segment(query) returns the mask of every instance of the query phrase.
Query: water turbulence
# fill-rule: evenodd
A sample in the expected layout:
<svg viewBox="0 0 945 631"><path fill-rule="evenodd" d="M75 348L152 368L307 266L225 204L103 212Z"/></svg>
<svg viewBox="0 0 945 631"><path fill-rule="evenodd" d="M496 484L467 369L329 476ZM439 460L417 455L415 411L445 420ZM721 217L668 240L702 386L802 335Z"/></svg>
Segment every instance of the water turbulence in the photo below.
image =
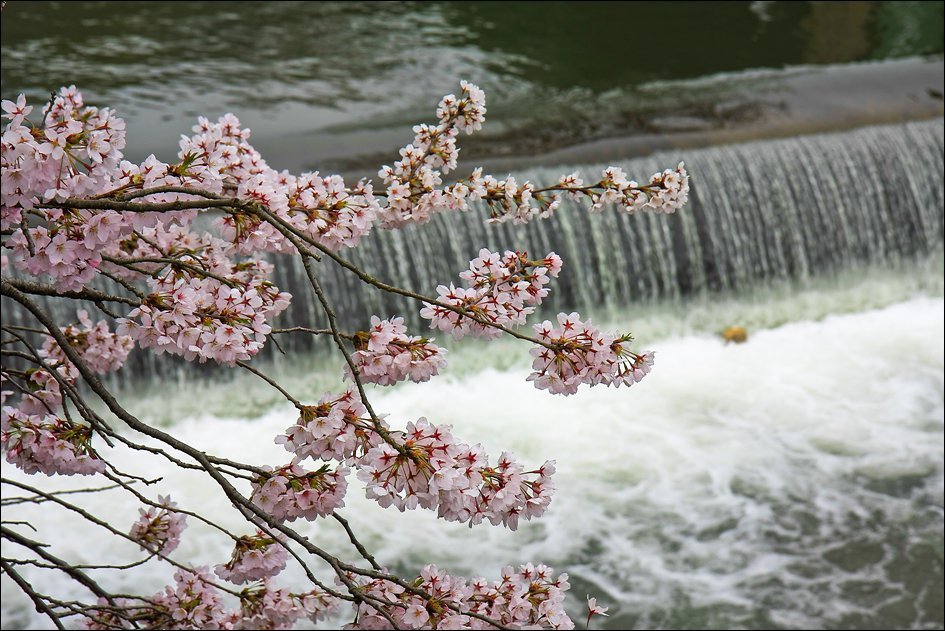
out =
<svg viewBox="0 0 945 631"><path fill-rule="evenodd" d="M712 335L672 335L657 342L658 369L629 391L595 388L567 398L553 397L525 382L526 366L435 379L426 384L371 390L372 405L399 426L422 415L495 453L507 448L529 465L557 458L556 495L546 515L514 532L485 525L473 529L437 520L432 512L383 509L365 498L359 481L352 479L343 512L365 545L389 568L408 575L430 561L454 573L495 579L503 565L543 561L572 576L571 615L580 620L585 592L610 605L612 618L595 622L596 628L941 628L943 621L943 329L945 301L922 296L880 309L755 331L747 345L727 346ZM298 413L283 403L253 419L237 405L224 412L206 410L211 397L189 397L164 389L161 402L182 411L168 431L197 448L245 462L278 464L288 457L271 439L295 421ZM117 565L139 559L138 549L55 507L23 505L16 514L37 527L36 539L57 541L55 554L81 564L106 559ZM198 510L225 526L242 532L246 524L211 483L154 455L102 448L117 467L163 478L149 493L170 493L184 509ZM230 541L192 519L175 557L196 564L218 564L229 557ZM136 574L108 571L95 574L106 589L152 594L169 581L173 567L151 563ZM136 519L136 506L113 492L70 496L75 503L125 529ZM3 581L4 627L34 628L47 626L10 581ZM336 554L351 550L344 532L331 520L296 523L299 532ZM81 588L62 574L25 570L32 581L65 598L82 597ZM301 569L292 565L278 580L287 585L306 584ZM43 483L49 489L75 488L83 482L57 477ZM3 463L4 475L30 483L29 477ZM149 408L131 397L130 410L147 415ZM868 283L858 291L869 294L882 288ZM733 313L743 312L747 305L731 304ZM493 346L482 346L481 354L491 357ZM225 395L235 386L216 384Z"/></svg>

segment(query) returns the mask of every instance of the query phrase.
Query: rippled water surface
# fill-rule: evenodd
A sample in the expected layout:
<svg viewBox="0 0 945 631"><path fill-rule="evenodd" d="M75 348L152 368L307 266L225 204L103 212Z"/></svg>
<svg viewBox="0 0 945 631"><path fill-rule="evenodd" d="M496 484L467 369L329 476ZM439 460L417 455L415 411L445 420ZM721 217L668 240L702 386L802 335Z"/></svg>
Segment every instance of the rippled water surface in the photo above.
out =
<svg viewBox="0 0 945 631"><path fill-rule="evenodd" d="M412 123L429 118L437 98L456 89L460 77L475 81L489 91L490 122L481 140L466 144L466 155L531 153L617 134L716 129L762 115L752 98L722 98L731 87L730 74L749 72L752 93L772 89L782 78L766 71L941 54L943 47L943 5L939 2L786 3L626 3L432 2L428 3L188 2L11 2L2 12L2 90L5 97L23 91L40 100L59 85L77 84L91 101L111 105L129 119L131 157L174 155L179 134L189 129L197 115L216 116L232 110L254 131L254 141L277 168L335 168L377 166L410 139ZM721 75L720 79L694 84L685 81Z"/></svg>

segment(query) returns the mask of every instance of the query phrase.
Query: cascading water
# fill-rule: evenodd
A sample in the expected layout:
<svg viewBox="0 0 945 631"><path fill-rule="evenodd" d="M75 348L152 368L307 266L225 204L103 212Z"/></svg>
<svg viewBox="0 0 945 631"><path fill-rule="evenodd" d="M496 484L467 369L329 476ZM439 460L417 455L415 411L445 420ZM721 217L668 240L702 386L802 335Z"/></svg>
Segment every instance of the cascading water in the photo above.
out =
<svg viewBox="0 0 945 631"><path fill-rule="evenodd" d="M536 256L553 250L561 255L566 265L547 302L549 311L589 308L619 310L629 304L708 291L744 289L760 281L803 277L861 264L894 263L941 249L943 241L943 124L940 120L895 126L875 127L842 134L830 134L652 155L619 164L632 177L644 178L684 157L692 177L691 203L674 215L639 214L631 216L612 210L589 216L578 203L567 201L553 219L524 225L483 225L483 213L441 214L428 225L397 231L374 231L350 258L385 281L433 295L435 285L454 281L480 247L526 250ZM359 280L329 262L320 267L344 321L362 325L370 314L402 315L418 326L417 306L408 299L358 290ZM290 291L304 291L304 273L297 265L281 267L276 283ZM551 182L571 168L540 168L515 175L541 183ZM587 180L597 175L603 166L578 168Z"/></svg>

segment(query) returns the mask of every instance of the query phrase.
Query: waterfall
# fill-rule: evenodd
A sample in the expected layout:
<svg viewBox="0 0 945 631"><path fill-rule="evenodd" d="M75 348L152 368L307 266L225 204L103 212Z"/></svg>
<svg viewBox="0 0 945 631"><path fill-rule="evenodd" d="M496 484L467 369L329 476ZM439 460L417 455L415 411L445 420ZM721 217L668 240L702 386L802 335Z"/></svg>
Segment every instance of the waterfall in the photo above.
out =
<svg viewBox="0 0 945 631"><path fill-rule="evenodd" d="M691 175L691 202L675 215L627 214L613 208L591 215L578 203L566 200L553 218L524 225L485 225L483 212L438 214L429 224L393 231L375 230L354 250L341 253L367 272L384 281L433 296L437 285L455 281L479 248L525 250L535 257L555 250L566 263L545 304L548 312L580 309L591 315L617 311L629 304L710 292L738 290L773 279L799 279L863 264L891 265L938 251L943 247L943 150L945 127L941 119L833 133L657 154L619 164L632 178L643 179L684 159ZM364 288L354 275L325 259L317 270L344 328L364 327L372 313L383 317L404 316L413 331L426 330L418 315L419 305L410 299ZM286 325L323 327L326 323L298 259L276 260L275 283L295 296ZM545 185L561 175L578 169L588 182L607 165L531 169L514 175ZM131 373L166 374L177 362L138 352L132 357ZM66 322L72 320L73 304L48 305ZM312 343L305 335L279 341L291 348ZM4 319L19 323L23 316L5 302Z"/></svg>
<svg viewBox="0 0 945 631"><path fill-rule="evenodd" d="M535 257L555 250L566 264L547 301L548 310L619 308L628 304L706 292L737 290L768 280L806 277L862 264L892 264L936 251L943 246L943 120L937 120L827 134L656 154L619 164L632 177L641 179L684 158L691 176L691 203L672 216L643 213L629 215L615 209L589 215L579 203L566 200L553 218L524 225L484 225L482 212L442 214L426 225L395 231L374 231L356 251L344 254L377 278L433 296L436 285L455 281L479 248L526 250ZM420 325L416 303L399 296L361 291L355 276L327 261L320 272L344 322L361 326L371 314L404 316L415 327ZM517 178L546 184L575 169L591 181L606 165L538 169L515 174ZM305 294L302 266L294 262L277 269L276 284L298 295ZM314 302L310 301L306 324L318 324Z"/></svg>

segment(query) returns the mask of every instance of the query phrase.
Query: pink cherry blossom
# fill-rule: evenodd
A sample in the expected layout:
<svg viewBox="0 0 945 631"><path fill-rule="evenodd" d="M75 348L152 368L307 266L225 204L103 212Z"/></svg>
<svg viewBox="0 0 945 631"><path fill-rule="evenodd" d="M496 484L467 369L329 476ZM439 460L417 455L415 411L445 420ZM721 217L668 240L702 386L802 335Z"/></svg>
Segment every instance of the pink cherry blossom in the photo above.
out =
<svg viewBox="0 0 945 631"><path fill-rule="evenodd" d="M382 439L362 402L355 391L349 390L339 395L327 394L315 406L302 406L298 420L294 425L286 429L285 433L276 437L275 442L283 445L286 450L294 454L296 463L310 457L316 460L338 460L355 459L381 443ZM386 425L381 418L381 429L387 429Z"/></svg>
<svg viewBox="0 0 945 631"><path fill-rule="evenodd" d="M651 351L638 354L628 350L632 337L628 335L614 336L604 335L590 320L584 321L577 312L569 314L560 313L557 318L557 327L549 321L534 325L533 329L546 345L533 347L530 352L533 357L532 372L528 378L539 389L547 389L554 394L575 394L581 384L596 385L629 386L641 380L652 368L655 354Z"/></svg>
<svg viewBox="0 0 945 631"><path fill-rule="evenodd" d="M186 515L175 510L178 505L167 496L159 496L158 501L160 508L151 506L146 509L139 509L140 517L132 526L129 536L140 543L142 549L151 552L159 552L163 555L168 555L179 546L181 534L186 527Z"/></svg>
<svg viewBox="0 0 945 631"><path fill-rule="evenodd" d="M47 475L90 475L105 471L105 464L91 446L92 430L87 426L52 415L28 414L19 409L9 406L4 406L0 415L0 440L7 460L27 473L43 473Z"/></svg>
<svg viewBox="0 0 945 631"><path fill-rule="evenodd" d="M589 596L587 596L587 603L588 613L586 627L589 628L590 622L594 615L608 616L607 612L609 608L600 606L597 603L597 599Z"/></svg>
<svg viewBox="0 0 945 631"><path fill-rule="evenodd" d="M565 596L569 586L567 573L555 577L552 567L528 564L516 570L511 567L503 568L501 580L490 582L483 578L476 578L470 581L449 574L432 565L425 566L413 584L427 594L428 598L406 590L396 584L379 579L370 580L352 574L348 578L358 583L362 592L376 598L398 603L399 607L391 607L388 611L399 629L435 628L440 629L469 629L490 628L489 624L468 614L481 615L513 628L546 629L574 629L574 624L563 609ZM345 629L390 629L390 623L364 602L357 606L357 624L346 625Z"/></svg>
<svg viewBox="0 0 945 631"><path fill-rule="evenodd" d="M501 331L490 324L514 327L524 325L528 317L549 293L550 279L558 276L562 266L561 259L553 252L538 260L530 260L524 252L507 251L502 255L481 249L478 257L470 261L469 269L459 274L467 283L467 287L437 286L439 304L426 303L420 313L421 317L431 320L431 327L449 332L457 339L470 335L492 339L501 335ZM444 303L465 311L470 315L458 313L443 306Z"/></svg>
<svg viewBox="0 0 945 631"><path fill-rule="evenodd" d="M298 465L287 465L259 477L254 481L251 500L276 519L294 521L300 517L309 520L328 515L336 509L344 506L344 496L346 491L348 468L342 466L332 470L328 465L324 465L314 472L308 472Z"/></svg>
<svg viewBox="0 0 945 631"><path fill-rule="evenodd" d="M279 542L286 540L284 535L277 540L258 530L256 535L240 537L237 541L230 561L224 565L217 565L214 572L222 578L236 584L260 580L274 576L282 571L285 567L288 556L287 549Z"/></svg>
<svg viewBox="0 0 945 631"><path fill-rule="evenodd" d="M403 318L398 317L391 320L381 320L376 316L372 316L370 331L360 332L355 336L355 351L351 356L363 382L390 385L408 379L415 382L424 382L436 375L446 366L445 356L446 350L433 344L433 339L406 335L406 328L403 323ZM345 366L346 376L350 379L350 368Z"/></svg>
<svg viewBox="0 0 945 631"><path fill-rule="evenodd" d="M405 432L391 432L399 447L386 443L380 444L355 461L358 478L366 484L367 496L385 507L393 506L402 511L415 508L436 509L442 519L476 525L486 518L494 525L502 524L512 530L516 529L521 518L528 520L541 515L550 503L555 488L551 478L555 468L551 460L535 470L528 471L509 453L503 453L494 467L489 465L488 457L479 445L471 446L454 439L449 426L436 426L421 418L415 423L408 423Z"/></svg>

